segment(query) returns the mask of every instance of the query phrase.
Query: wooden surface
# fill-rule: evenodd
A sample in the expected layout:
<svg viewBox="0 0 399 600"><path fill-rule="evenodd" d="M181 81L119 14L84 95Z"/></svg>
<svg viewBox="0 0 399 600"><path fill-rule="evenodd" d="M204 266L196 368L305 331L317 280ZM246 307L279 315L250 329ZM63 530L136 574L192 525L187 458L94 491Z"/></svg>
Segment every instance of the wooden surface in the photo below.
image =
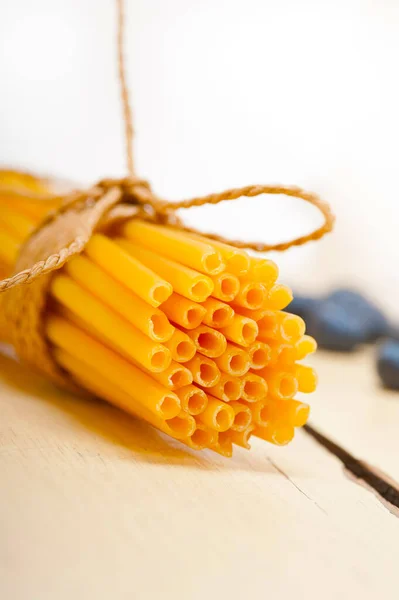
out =
<svg viewBox="0 0 399 600"><path fill-rule="evenodd" d="M372 493L346 476L340 462L302 431L289 447L280 449L256 440L250 453L239 449L231 460L206 452L195 454L109 406L60 392L39 378L22 370L10 359L0 355L0 599L5 600L138 600L157 599L196 600L225 598L318 598L335 600L344 593L354 599L398 598L399 578L396 545L399 538L399 519ZM344 445L349 450L399 479L399 395L380 391L372 371L371 353L362 353L351 358L326 354L315 358L322 384L313 401L313 424Z"/></svg>

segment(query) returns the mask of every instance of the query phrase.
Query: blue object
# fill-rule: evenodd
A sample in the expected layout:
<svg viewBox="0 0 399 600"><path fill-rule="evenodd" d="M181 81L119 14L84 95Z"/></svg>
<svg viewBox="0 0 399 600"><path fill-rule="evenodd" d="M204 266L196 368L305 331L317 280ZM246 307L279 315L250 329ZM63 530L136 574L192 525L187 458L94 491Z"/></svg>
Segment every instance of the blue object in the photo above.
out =
<svg viewBox="0 0 399 600"><path fill-rule="evenodd" d="M393 339L389 339L383 342L379 348L377 359L377 370L384 386L390 389L399 390L399 341Z"/></svg>
<svg viewBox="0 0 399 600"><path fill-rule="evenodd" d="M314 298L296 295L286 310L300 316L306 321L308 333L314 337L321 348L337 351L348 352L353 351L358 345L369 342L388 335L390 330L388 321L378 308L359 293L349 289L344 288L336 290L324 298Z"/></svg>
<svg viewBox="0 0 399 600"><path fill-rule="evenodd" d="M343 308L350 319L357 323L362 330L362 336L365 342L372 342L379 338L387 335L389 330L389 325L387 319L383 314L374 304L359 293L351 290L343 288L333 292L328 296L328 301L334 303Z"/></svg>

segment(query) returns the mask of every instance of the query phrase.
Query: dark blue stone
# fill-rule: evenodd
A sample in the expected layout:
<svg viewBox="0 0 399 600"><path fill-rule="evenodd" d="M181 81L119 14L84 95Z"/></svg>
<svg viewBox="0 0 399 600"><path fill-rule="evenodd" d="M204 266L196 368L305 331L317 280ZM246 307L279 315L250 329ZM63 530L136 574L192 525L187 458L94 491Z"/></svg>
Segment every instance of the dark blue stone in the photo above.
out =
<svg viewBox="0 0 399 600"><path fill-rule="evenodd" d="M350 315L343 307L336 303L326 299L318 305L317 309L308 317L307 324L307 330L317 341L320 347L326 349L335 351L348 352L352 351L360 344L364 341L362 328L360 323L356 316Z"/></svg>
<svg viewBox="0 0 399 600"><path fill-rule="evenodd" d="M383 313L370 301L359 293L349 289L342 288L336 290L329 295L328 301L336 304L344 309L348 317L362 329L362 335L364 342L372 342L379 338L387 335L389 329L389 325L387 320Z"/></svg>
<svg viewBox="0 0 399 600"><path fill-rule="evenodd" d="M377 361L377 371L385 387L390 389L399 390L399 341L392 339L388 339L379 346Z"/></svg>
<svg viewBox="0 0 399 600"><path fill-rule="evenodd" d="M324 298L315 298L297 295L286 310L302 317L307 325L307 332L315 338L321 348L338 351L347 352L354 350L358 345L374 341L379 338L389 335L390 328L387 320L381 311L372 303L357 292L343 288L334 291L328 296Z"/></svg>
<svg viewBox="0 0 399 600"><path fill-rule="evenodd" d="M307 322L309 316L314 312L322 300L320 299L304 296L294 294L294 298L285 310L290 313L297 315L301 317Z"/></svg>

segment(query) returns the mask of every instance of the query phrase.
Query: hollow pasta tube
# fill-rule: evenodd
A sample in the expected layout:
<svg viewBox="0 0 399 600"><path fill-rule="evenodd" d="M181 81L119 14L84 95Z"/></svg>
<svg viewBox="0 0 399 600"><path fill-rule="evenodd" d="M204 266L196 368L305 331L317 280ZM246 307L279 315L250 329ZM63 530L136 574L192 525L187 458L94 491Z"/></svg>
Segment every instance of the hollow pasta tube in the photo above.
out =
<svg viewBox="0 0 399 600"><path fill-rule="evenodd" d="M160 372L155 373L145 369L147 373L162 385L171 390L176 390L187 385L191 384L193 380L191 371L184 366L173 360L167 368Z"/></svg>
<svg viewBox="0 0 399 600"><path fill-rule="evenodd" d="M193 358L184 365L191 371L194 382L203 387L208 388L216 385L221 378L221 374L217 366L214 361L202 355L196 354Z"/></svg>
<svg viewBox="0 0 399 600"><path fill-rule="evenodd" d="M151 224L138 219L132 219L125 224L122 228L123 235L134 243L150 249L156 248L159 254L191 268L206 274L217 274L225 269L225 264L219 251L208 240L206 243L189 236L187 233L165 226Z"/></svg>
<svg viewBox="0 0 399 600"><path fill-rule="evenodd" d="M291 314L280 311L276 313L277 320L280 326L281 337L285 340L291 343L296 343L299 339L303 337L305 333L306 325L304 321L301 317Z"/></svg>
<svg viewBox="0 0 399 600"><path fill-rule="evenodd" d="M207 276L184 265L178 263L170 259L162 257L142 247L135 245L129 241L122 239L116 240L120 246L145 265L167 281L173 286L173 290L185 297L196 302L202 302L210 296L213 290L213 284L211 279Z"/></svg>
<svg viewBox="0 0 399 600"><path fill-rule="evenodd" d="M261 400L265 398L268 392L268 384L262 376L252 373L247 373L243 378L243 386L242 390L241 397L248 402L253 402Z"/></svg>
<svg viewBox="0 0 399 600"><path fill-rule="evenodd" d="M243 384L240 378L229 375L225 373L221 373L219 380L216 384L208 388L207 391L213 396L217 398L226 402L235 401L241 397Z"/></svg>
<svg viewBox="0 0 399 600"><path fill-rule="evenodd" d="M293 299L293 295L291 290L289 287L282 284L275 284L270 290L263 307L269 310L281 310L288 306Z"/></svg>
<svg viewBox="0 0 399 600"><path fill-rule="evenodd" d="M211 396L208 396L208 404L204 411L197 416L196 420L202 423L203 425L219 432L227 431L233 424L235 416L234 410L227 404Z"/></svg>
<svg viewBox="0 0 399 600"><path fill-rule="evenodd" d="M263 410L265 421L270 421L274 423L278 423L295 427L301 427L307 423L310 411L310 407L308 404L292 399L283 401L270 399L267 402Z"/></svg>
<svg viewBox="0 0 399 600"><path fill-rule="evenodd" d="M241 432L248 428L252 421L252 413L250 408L246 404L239 402L230 402L229 405L233 408L235 415L234 421L231 426L231 430Z"/></svg>
<svg viewBox="0 0 399 600"><path fill-rule="evenodd" d="M217 440L214 445L211 446L212 450L224 457L230 458L233 453L233 446L231 436L231 431L226 431L224 432L220 432L217 437Z"/></svg>
<svg viewBox="0 0 399 600"><path fill-rule="evenodd" d="M196 429L190 436L183 439L181 441L188 446L193 449L198 451L213 446L217 442L218 436L217 432L206 427L201 424L197 423Z"/></svg>
<svg viewBox="0 0 399 600"><path fill-rule="evenodd" d="M160 308L170 320L186 329L192 329L199 326L203 320L206 314L206 309L205 307L174 292L160 307Z"/></svg>
<svg viewBox="0 0 399 600"><path fill-rule="evenodd" d="M220 328L225 326L229 324L232 320L234 316L234 311L232 307L227 304L213 298L209 298L203 302L202 306L206 312L205 313L203 319L204 324L210 327L216 328Z"/></svg>
<svg viewBox="0 0 399 600"><path fill-rule="evenodd" d="M220 357L225 352L227 344L226 339L221 332L201 324L200 326L192 330L187 330L187 334L192 341L193 341L198 352L210 358Z"/></svg>
<svg viewBox="0 0 399 600"><path fill-rule="evenodd" d="M239 279L231 273L224 272L214 276L210 276L214 287L212 294L215 298L225 302L231 302L235 298L239 291L240 287Z"/></svg>
<svg viewBox="0 0 399 600"><path fill-rule="evenodd" d="M255 426L253 434L256 436L269 442L279 446L283 446L291 442L294 437L295 433L295 429L291 426L282 426L278 424L270 423L266 427Z"/></svg>
<svg viewBox="0 0 399 600"><path fill-rule="evenodd" d="M85 249L85 253L98 265L110 274L113 278L117 280L139 296L153 307L157 307L169 297L172 293L173 289L171 284L120 247L112 240L101 234L94 234L89 241Z"/></svg>
<svg viewBox="0 0 399 600"><path fill-rule="evenodd" d="M270 360L268 366L275 368L278 367L287 367L294 364L296 357L296 350L294 345L274 340L269 340L268 344L270 348Z"/></svg>
<svg viewBox="0 0 399 600"><path fill-rule="evenodd" d="M249 440L253 433L255 426L250 424L246 429L240 431L234 430L230 430L230 438L233 444L241 446L245 449L249 450L251 447L249 443Z"/></svg>
<svg viewBox="0 0 399 600"><path fill-rule="evenodd" d="M220 329L221 333L230 341L242 346L248 346L254 342L258 334L258 327L255 321L249 318L236 314L235 314L232 321L225 327Z"/></svg>
<svg viewBox="0 0 399 600"><path fill-rule="evenodd" d="M176 328L172 336L164 345L169 349L173 360L179 363L184 363L192 359L196 352L196 347L194 343L187 334Z"/></svg>
<svg viewBox="0 0 399 600"><path fill-rule="evenodd" d="M189 236L193 239L198 240L209 245L209 244L219 252L226 266L226 271L238 276L246 274L248 272L250 265L250 258L246 251L218 241L201 236L200 234L196 234L190 233Z"/></svg>
<svg viewBox="0 0 399 600"><path fill-rule="evenodd" d="M254 424L260 426L266 426L270 420L270 416L267 407L270 401L268 400L262 400L264 401L259 401L251 404L250 407L252 415L252 419Z"/></svg>
<svg viewBox="0 0 399 600"><path fill-rule="evenodd" d="M273 311L262 309L254 311L240 307L238 310L239 314L255 321L258 327L258 340L267 342L270 339L277 339L279 336L279 326L277 314Z"/></svg>
<svg viewBox="0 0 399 600"><path fill-rule="evenodd" d="M164 342L171 338L174 330L164 313L160 310L151 306L127 288L119 283L105 271L85 256L78 256L73 258L65 265L64 269L74 280L108 306L114 310L152 340Z"/></svg>
<svg viewBox="0 0 399 600"><path fill-rule="evenodd" d="M255 341L248 349L248 353L250 360L250 368L254 370L258 370L264 368L270 363L271 359L271 350L270 345L259 341Z"/></svg>
<svg viewBox="0 0 399 600"><path fill-rule="evenodd" d="M298 381L294 374L288 370L279 371L269 367L257 372L267 381L269 395L273 398L281 400L287 400L293 398L298 391Z"/></svg>
<svg viewBox="0 0 399 600"><path fill-rule="evenodd" d="M214 359L220 370L230 375L241 376L245 374L250 368L251 360L247 351L231 343L227 343L225 352L220 356Z"/></svg>
<svg viewBox="0 0 399 600"><path fill-rule="evenodd" d="M301 360L305 358L310 354L314 353L317 348L317 344L316 340L312 337L308 335L304 335L297 341L295 345L296 355L296 360Z"/></svg>
<svg viewBox="0 0 399 600"><path fill-rule="evenodd" d="M268 259L256 258L252 258L249 273L250 278L265 285L266 288L269 289L274 285L278 278L279 272L277 265L272 261Z"/></svg>
<svg viewBox="0 0 399 600"><path fill-rule="evenodd" d="M101 374L89 368L61 349L55 349L55 357L58 363L68 370L77 382L79 384L90 392L107 401L128 413L140 418L172 437L180 440L192 434L196 427L196 424L193 418L181 411L177 416L169 419L162 419L153 414L134 400L134 398L122 390L115 387Z"/></svg>
<svg viewBox="0 0 399 600"><path fill-rule="evenodd" d="M51 293L58 301L87 322L114 345L128 356L151 371L156 372L162 371L168 367L171 361L170 351L162 345L151 340L140 331L118 315L69 277L61 274L54 277L50 286Z"/></svg>
<svg viewBox="0 0 399 600"><path fill-rule="evenodd" d="M234 305L252 310L260 309L264 304L267 297L267 293L265 288L262 284L251 280L241 279L240 282L240 289L233 301Z"/></svg>
<svg viewBox="0 0 399 600"><path fill-rule="evenodd" d="M206 393L201 389L194 385L188 385L175 391L180 400L182 410L185 411L191 415L198 415L204 411L208 403L208 398Z"/></svg>
<svg viewBox="0 0 399 600"><path fill-rule="evenodd" d="M300 364L295 366L295 375L298 381L298 388L300 392L305 393L311 393L315 391L317 386L318 380L317 374L313 368L309 366Z"/></svg>
<svg viewBox="0 0 399 600"><path fill-rule="evenodd" d="M101 373L117 388L123 390L131 396L141 405L159 417L164 419L176 417L181 410L179 398L150 377L138 368L75 326L64 319L50 314L46 321L46 335L53 344L71 354L78 360Z"/></svg>

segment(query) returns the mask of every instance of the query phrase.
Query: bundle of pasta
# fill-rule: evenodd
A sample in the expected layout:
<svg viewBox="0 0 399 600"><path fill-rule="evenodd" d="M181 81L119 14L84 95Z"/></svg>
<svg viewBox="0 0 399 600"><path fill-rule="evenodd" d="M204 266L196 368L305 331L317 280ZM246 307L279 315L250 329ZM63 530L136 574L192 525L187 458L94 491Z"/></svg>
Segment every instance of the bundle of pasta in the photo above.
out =
<svg viewBox="0 0 399 600"><path fill-rule="evenodd" d="M234 443L247 449L252 435L283 446L293 439L295 428L306 424L310 406L294 398L298 392L314 392L317 377L312 368L298 363L317 348L315 341L306 334L303 319L283 311L293 298L290 289L278 282L278 267L271 260L251 257L246 251L194 234L137 219L129 219L109 231L98 231L91 238L82 253L74 257L52 276L44 319L45 334L55 360L79 386L142 419L194 449L208 448L230 457ZM49 184L34 177L3 171L0 175L0 253L2 273L11 272L20 247L49 211L59 207L63 199L50 191Z"/></svg>

